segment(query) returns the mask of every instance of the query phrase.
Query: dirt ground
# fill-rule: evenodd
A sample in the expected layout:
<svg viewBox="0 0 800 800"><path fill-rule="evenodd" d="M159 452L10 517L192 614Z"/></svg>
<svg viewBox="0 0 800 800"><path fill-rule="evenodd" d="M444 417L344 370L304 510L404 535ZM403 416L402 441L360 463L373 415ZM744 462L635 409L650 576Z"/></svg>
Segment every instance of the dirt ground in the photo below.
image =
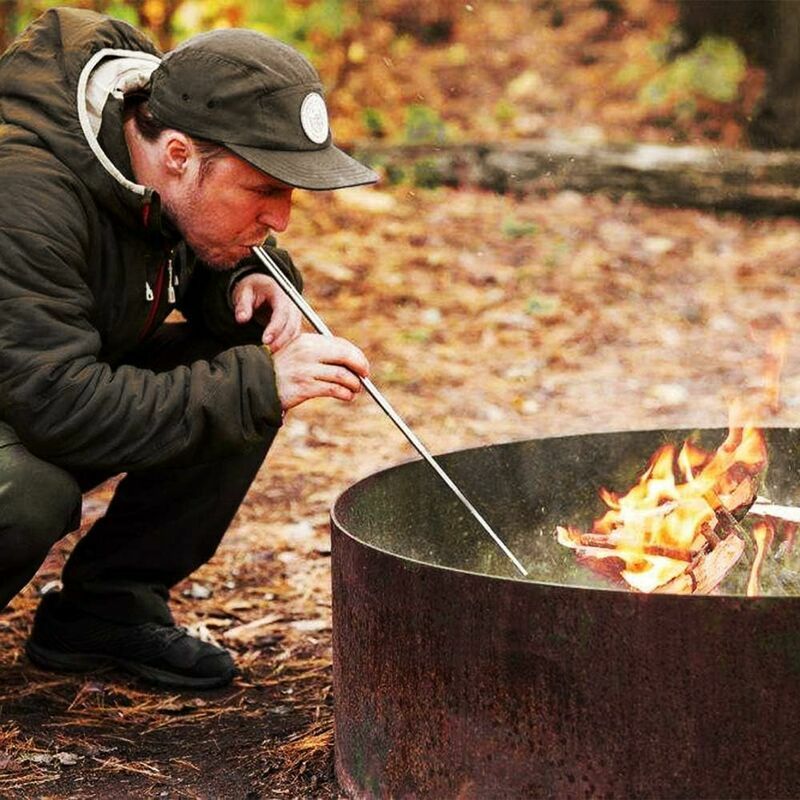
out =
<svg viewBox="0 0 800 800"><path fill-rule="evenodd" d="M563 433L650 427L725 425L728 400L743 396L766 424L797 426L800 422L800 225L789 219L752 221L685 210L659 209L570 193L521 201L480 192L394 188L301 197L288 244L305 272L308 298L336 332L357 342L371 358L374 380L434 452ZM31 584L0 617L0 796L12 798L337 798L333 766L328 510L341 490L370 472L413 457L412 451L368 397L347 405L319 400L294 410L215 558L172 593L178 621L232 649L242 672L230 689L206 693L158 693L113 672L74 676L41 672L26 661L22 649L38 594L58 573L77 535L60 545ZM86 497L83 530L102 512L114 486L110 483ZM780 397L774 391L780 331L788 335Z"/></svg>

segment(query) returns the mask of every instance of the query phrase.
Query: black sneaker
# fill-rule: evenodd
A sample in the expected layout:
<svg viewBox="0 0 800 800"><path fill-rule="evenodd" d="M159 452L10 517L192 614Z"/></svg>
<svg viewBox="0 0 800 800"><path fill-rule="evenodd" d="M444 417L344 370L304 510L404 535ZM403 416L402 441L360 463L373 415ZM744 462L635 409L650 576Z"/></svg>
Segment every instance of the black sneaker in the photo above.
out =
<svg viewBox="0 0 800 800"><path fill-rule="evenodd" d="M26 646L27 655L33 663L42 668L60 671L89 671L106 666L116 666L159 686L176 688L199 689L215 688L228 684L236 672L230 653L223 649L190 636L184 628L152 622L128 625L77 613L62 602L61 593L53 591L44 595L37 610L31 634Z"/></svg>

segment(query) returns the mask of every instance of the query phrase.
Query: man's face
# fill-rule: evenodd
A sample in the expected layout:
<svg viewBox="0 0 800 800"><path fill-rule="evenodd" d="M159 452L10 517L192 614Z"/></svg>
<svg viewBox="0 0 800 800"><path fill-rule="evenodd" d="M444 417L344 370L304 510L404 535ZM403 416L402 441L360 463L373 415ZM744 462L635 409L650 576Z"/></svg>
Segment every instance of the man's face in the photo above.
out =
<svg viewBox="0 0 800 800"><path fill-rule="evenodd" d="M219 156L207 164L205 170L193 170L185 182L164 199L165 211L197 256L213 268L224 270L232 268L250 253L251 247L262 243L271 232L280 232L286 229L290 216L293 188L261 172L233 154Z"/></svg>

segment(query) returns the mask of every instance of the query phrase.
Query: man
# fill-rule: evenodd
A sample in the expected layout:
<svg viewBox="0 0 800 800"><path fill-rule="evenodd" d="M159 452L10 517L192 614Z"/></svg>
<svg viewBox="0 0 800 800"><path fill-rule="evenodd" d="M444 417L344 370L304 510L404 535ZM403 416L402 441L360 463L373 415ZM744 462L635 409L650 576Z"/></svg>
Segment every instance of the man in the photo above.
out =
<svg viewBox="0 0 800 800"><path fill-rule="evenodd" d="M230 682L235 668L227 651L195 639L175 625L167 605L168 589L211 557L260 466L287 410L315 396L352 400L369 368L364 355L347 341L300 333L300 316L275 283L254 264L249 249L288 225L293 188L329 189L374 182L376 175L332 146L320 79L307 60L288 46L248 30L226 30L196 37L163 58L146 38L125 23L81 10L55 9L35 21L0 59L0 570L0 609L29 581L55 541L79 525L81 493L110 476L125 472L107 512L78 544L63 571L63 590L42 597L27 648L31 660L47 669L84 670L111 663L161 685L204 689ZM286 252L269 248L298 289L302 282ZM162 324L173 309L181 310L187 322Z"/></svg>

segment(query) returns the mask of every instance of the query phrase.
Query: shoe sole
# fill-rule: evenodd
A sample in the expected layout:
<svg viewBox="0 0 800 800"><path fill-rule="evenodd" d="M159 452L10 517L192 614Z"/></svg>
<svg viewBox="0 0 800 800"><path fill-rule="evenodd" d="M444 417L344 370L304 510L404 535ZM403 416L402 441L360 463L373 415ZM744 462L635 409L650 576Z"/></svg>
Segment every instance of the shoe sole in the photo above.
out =
<svg viewBox="0 0 800 800"><path fill-rule="evenodd" d="M85 672L107 667L116 667L127 673L132 674L158 686L172 688L205 689L217 688L228 685L234 677L234 672L224 676L197 678L180 675L136 662L101 654L69 653L50 650L28 639L26 646L26 653L33 664L44 669L67 672Z"/></svg>

